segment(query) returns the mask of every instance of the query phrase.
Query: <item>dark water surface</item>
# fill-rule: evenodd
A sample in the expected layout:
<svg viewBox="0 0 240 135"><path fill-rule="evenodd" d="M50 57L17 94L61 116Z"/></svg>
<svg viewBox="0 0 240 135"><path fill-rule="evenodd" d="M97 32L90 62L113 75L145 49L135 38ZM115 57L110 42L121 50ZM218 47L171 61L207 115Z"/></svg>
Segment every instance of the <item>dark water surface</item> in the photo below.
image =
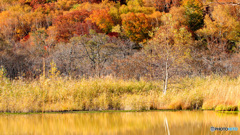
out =
<svg viewBox="0 0 240 135"><path fill-rule="evenodd" d="M73 134L77 135L84 134L96 135L101 134L105 135L108 134L133 134L140 135L138 134L149 135L163 135L167 134L176 135L204 135L217 134L240 135L240 131L219 131L211 132L209 127L238 127L240 130L240 114L227 114L219 113L211 111L178 111L174 112L170 111L153 111L148 112L117 112L95 113L81 113L47 114L26 114L28 115L20 114L4 114L0 115L0 134L9 134L13 135L18 134L29 134L50 135Z"/></svg>

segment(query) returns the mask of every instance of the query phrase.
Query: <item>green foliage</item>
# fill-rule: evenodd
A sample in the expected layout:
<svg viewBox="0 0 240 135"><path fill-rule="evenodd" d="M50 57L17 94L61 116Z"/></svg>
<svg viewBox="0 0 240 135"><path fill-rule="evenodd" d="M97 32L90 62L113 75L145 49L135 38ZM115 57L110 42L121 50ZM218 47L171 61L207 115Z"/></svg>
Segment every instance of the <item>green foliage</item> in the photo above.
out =
<svg viewBox="0 0 240 135"><path fill-rule="evenodd" d="M73 5L73 6L71 10L77 9L80 5L81 4L77 4Z"/></svg>
<svg viewBox="0 0 240 135"><path fill-rule="evenodd" d="M222 105L218 105L215 109L215 111L237 111L238 109L238 107L236 106L226 105L220 104Z"/></svg>
<svg viewBox="0 0 240 135"><path fill-rule="evenodd" d="M185 9L186 16L187 22L188 27L192 30L195 31L203 27L204 23L203 8L203 6L200 0L187 0L183 1L183 6Z"/></svg>

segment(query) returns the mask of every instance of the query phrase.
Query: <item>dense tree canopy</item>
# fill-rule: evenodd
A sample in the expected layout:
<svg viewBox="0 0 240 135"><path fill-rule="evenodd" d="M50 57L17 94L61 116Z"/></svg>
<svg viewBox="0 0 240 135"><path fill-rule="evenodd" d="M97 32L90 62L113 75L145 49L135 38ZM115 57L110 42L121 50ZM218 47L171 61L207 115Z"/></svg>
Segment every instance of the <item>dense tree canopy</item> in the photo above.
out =
<svg viewBox="0 0 240 135"><path fill-rule="evenodd" d="M74 34L79 35L81 35L88 34L90 29L93 29L98 30L97 26L93 23L85 19L91 14L89 11L85 10L80 10L82 11L75 11L68 13L64 15L62 15L56 18L53 24L56 26L57 34L57 40L62 41L68 41Z"/></svg>
<svg viewBox="0 0 240 135"><path fill-rule="evenodd" d="M69 71L77 75L88 76L113 74L125 77L144 77L155 74L155 78L166 78L166 71L164 75L163 73L166 69L166 60L169 66L168 73L174 75L209 74L213 72L230 73L234 69L234 73L240 72L238 68L231 68L234 66L239 66L235 59L239 57L240 39L240 10L239 3L226 0L211 1L195 0L106 0L98 0L0 0L0 66L4 66L7 69L9 77L15 77L26 72L33 74L40 74L42 66L42 58L44 58L48 67L50 63L53 59L58 61L57 66L61 69L61 73L69 75ZM86 69L87 65L91 67L91 70ZM91 31L95 31L93 35Z"/></svg>
<svg viewBox="0 0 240 135"><path fill-rule="evenodd" d="M132 40L137 42L138 43L143 41L147 39L148 38L148 34L152 27L151 27L149 19L147 18L145 14L141 13L130 13L126 14L123 14L122 17L122 23L124 31L127 37L128 37Z"/></svg>
<svg viewBox="0 0 240 135"><path fill-rule="evenodd" d="M188 27L192 30L195 31L199 29L203 26L204 15L203 14L203 5L201 1L197 0L186 0L184 1L183 2L183 6L185 9L185 13Z"/></svg>
<svg viewBox="0 0 240 135"><path fill-rule="evenodd" d="M107 33L111 32L112 27L114 24L114 22L110 14L109 15L109 10L107 9L103 9L99 10L96 10L92 11L92 12L88 19L89 20L93 23L96 23L99 28L102 29L103 32Z"/></svg>

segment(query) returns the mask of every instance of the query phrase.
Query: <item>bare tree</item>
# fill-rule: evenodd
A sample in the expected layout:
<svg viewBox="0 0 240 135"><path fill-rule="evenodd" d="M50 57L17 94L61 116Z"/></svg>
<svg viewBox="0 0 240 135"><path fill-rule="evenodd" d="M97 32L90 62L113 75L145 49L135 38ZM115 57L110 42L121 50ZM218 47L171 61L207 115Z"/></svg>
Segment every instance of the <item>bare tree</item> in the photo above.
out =
<svg viewBox="0 0 240 135"><path fill-rule="evenodd" d="M167 14L161 19L163 19L164 25L160 27L156 34L153 38L149 43L145 50L148 57L149 65L149 69L152 73L151 74L152 77L155 77L164 81L163 88L163 93L166 94L166 90L167 91L169 78L181 74L183 74L184 68L187 69L189 65L184 65L186 60L191 58L190 57L190 46L192 41L191 36L191 35L187 30L185 27L183 27L179 29L174 29L174 22L172 18L171 14Z"/></svg>

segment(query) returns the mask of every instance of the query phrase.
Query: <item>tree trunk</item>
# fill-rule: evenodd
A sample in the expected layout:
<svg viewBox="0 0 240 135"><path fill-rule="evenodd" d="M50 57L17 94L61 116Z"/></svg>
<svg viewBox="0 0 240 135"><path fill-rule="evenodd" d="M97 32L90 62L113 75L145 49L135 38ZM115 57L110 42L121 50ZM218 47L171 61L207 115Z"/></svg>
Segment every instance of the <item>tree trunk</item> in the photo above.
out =
<svg viewBox="0 0 240 135"><path fill-rule="evenodd" d="M165 95L167 90L168 82L168 58L167 58L165 70L165 76L164 83L164 87L163 94Z"/></svg>

